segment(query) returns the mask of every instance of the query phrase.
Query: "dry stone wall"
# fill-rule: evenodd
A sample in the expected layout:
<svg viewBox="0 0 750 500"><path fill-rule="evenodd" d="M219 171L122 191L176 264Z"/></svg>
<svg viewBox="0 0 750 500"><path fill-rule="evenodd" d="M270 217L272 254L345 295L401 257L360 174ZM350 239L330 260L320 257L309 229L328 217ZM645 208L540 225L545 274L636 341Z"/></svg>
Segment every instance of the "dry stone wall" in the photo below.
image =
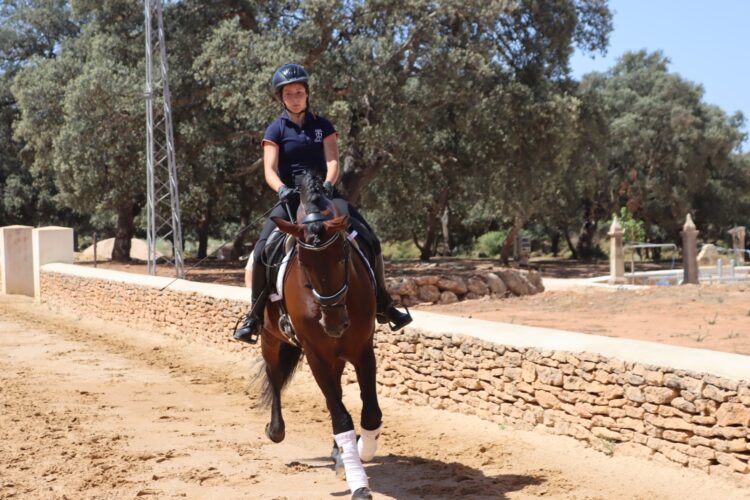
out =
<svg viewBox="0 0 750 500"><path fill-rule="evenodd" d="M496 272L486 272L471 274L467 276L457 275L424 275L412 277L388 278L386 282L388 291L397 303L410 306L422 303L433 303L448 304L464 300L471 300L486 297L498 297L530 295L544 291L541 275L537 271L529 270L503 269Z"/></svg>
<svg viewBox="0 0 750 500"><path fill-rule="evenodd" d="M705 373L623 361L593 352L568 352L504 345L461 334L441 334L410 328L396 334L380 329L376 335L379 393L415 404L475 415L491 421L525 429L534 429L573 437L605 453L639 455L713 473L729 474L750 482L750 386L747 380L736 380ZM164 290L147 285L149 277L143 277L144 285L75 275L75 266L56 265L54 273L45 265L41 280L42 300L51 306L122 323L154 329L202 343L221 344L230 349L247 349L250 356L258 354L258 349L230 341L230 332L237 318L246 310L247 301L223 298L195 292ZM354 384L353 370L346 371L347 381Z"/></svg>

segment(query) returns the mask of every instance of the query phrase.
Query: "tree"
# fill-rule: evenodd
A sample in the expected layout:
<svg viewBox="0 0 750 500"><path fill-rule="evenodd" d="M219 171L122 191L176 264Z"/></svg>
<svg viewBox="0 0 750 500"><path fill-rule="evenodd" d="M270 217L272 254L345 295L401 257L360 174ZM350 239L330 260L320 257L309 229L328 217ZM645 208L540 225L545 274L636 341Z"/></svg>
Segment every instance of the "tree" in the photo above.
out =
<svg viewBox="0 0 750 500"><path fill-rule="evenodd" d="M64 0L46 2L6 1L0 5L0 183L2 194L0 204L0 222L5 224L16 223L35 224L41 222L59 222L67 220L71 217L70 211L58 210L52 199L55 191L50 179L42 173L36 175L25 166L22 160L24 144L13 138L13 126L20 116L16 101L11 91L12 79L33 57L51 59L56 57L60 42L78 33L78 25L72 20L69 7Z"/></svg>
<svg viewBox="0 0 750 500"><path fill-rule="evenodd" d="M585 76L581 84L585 90L599 95L608 119L607 150L608 186L605 195L590 202L608 213L623 205L639 219L644 219L649 238L656 241L665 239L676 240L686 214L692 211L698 199L714 179L733 171L731 156L744 137L740 129L742 122L741 115L729 118L719 108L703 103L703 88L668 71L668 59L659 52L651 53L626 53L611 70L603 74L596 73Z"/></svg>
<svg viewBox="0 0 750 500"><path fill-rule="evenodd" d="M124 0L102 4L82 1L74 4L74 15L83 20L80 36L62 41L59 55L54 59L33 59L15 76L13 90L22 115L16 126L16 137L26 142L26 149L34 155L31 169L39 175L51 173L58 193L54 200L65 206L82 213L112 211L117 214L117 227L112 259L122 261L129 260L130 241L134 233L134 218L145 203L142 169L145 162L143 156L143 125L145 121L142 93L142 44L135 44L132 39L142 35L142 12L140 6Z"/></svg>

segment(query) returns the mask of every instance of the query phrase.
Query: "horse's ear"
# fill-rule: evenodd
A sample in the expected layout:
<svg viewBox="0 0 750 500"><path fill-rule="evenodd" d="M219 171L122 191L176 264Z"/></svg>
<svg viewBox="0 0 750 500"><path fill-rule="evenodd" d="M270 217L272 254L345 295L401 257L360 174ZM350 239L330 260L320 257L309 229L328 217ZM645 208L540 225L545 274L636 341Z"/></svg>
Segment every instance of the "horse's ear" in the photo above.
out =
<svg viewBox="0 0 750 500"><path fill-rule="evenodd" d="M348 215L341 215L329 221L322 222L326 229L326 231L330 236L336 233L347 229L349 224L348 223Z"/></svg>
<svg viewBox="0 0 750 500"><path fill-rule="evenodd" d="M300 240L305 241L305 229L304 225L300 224L296 224L288 221L280 217L271 217L271 220L274 222L281 232L291 235Z"/></svg>

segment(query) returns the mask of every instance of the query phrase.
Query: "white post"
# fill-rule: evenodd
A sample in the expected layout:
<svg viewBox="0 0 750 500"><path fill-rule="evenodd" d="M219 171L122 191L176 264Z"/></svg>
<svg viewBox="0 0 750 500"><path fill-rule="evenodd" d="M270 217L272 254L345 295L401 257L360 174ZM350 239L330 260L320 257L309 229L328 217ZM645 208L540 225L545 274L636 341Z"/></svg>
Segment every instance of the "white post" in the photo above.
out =
<svg viewBox="0 0 750 500"><path fill-rule="evenodd" d="M623 231L618 218L615 215L608 234L610 237L610 275L609 284L624 284L626 280L624 274L624 253L622 241L623 237Z"/></svg>
<svg viewBox="0 0 750 500"><path fill-rule="evenodd" d="M2 294L14 294L25 295L30 297L34 296L34 287L32 253L32 227L15 225L0 228L0 275L2 279Z"/></svg>
<svg viewBox="0 0 750 500"><path fill-rule="evenodd" d="M46 264L55 262L60 263L74 263L74 236L72 228L50 226L34 229L32 233L33 270L34 284L34 297L37 302L41 302L41 267Z"/></svg>
<svg viewBox="0 0 750 500"><path fill-rule="evenodd" d="M683 244L682 248L683 256L683 263L684 271L683 284L699 284L699 272L697 254L697 237L699 233L694 223L690 214L688 214L682 232Z"/></svg>

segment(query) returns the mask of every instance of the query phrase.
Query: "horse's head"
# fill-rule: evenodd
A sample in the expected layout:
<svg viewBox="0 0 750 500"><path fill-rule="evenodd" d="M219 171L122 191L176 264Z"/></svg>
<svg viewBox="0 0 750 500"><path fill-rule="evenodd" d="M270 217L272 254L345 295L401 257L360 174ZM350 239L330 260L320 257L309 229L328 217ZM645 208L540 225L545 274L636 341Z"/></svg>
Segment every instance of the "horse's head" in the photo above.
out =
<svg viewBox="0 0 750 500"><path fill-rule="evenodd" d="M341 337L350 325L348 313L345 303L349 282L349 262L350 248L345 233L348 223L347 216L335 216L335 209L322 194L322 185L318 179L306 176L300 187L301 210L297 217L302 223L292 223L280 218L273 219L279 229L283 232L294 236L297 240L298 259L307 281L306 286L312 290L313 297L321 312L319 322L327 334L333 337Z"/></svg>

